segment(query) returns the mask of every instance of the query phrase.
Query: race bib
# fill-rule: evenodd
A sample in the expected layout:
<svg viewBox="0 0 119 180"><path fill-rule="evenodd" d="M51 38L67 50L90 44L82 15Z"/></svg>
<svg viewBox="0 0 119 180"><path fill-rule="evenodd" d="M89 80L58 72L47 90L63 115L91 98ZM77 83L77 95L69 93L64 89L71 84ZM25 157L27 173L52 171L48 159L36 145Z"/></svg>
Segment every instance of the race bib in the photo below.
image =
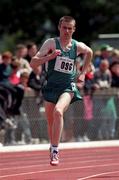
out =
<svg viewBox="0 0 119 180"><path fill-rule="evenodd" d="M74 60L72 59L67 58L69 57L65 57L57 56L55 64L54 70L57 71L69 74L71 74L74 69Z"/></svg>

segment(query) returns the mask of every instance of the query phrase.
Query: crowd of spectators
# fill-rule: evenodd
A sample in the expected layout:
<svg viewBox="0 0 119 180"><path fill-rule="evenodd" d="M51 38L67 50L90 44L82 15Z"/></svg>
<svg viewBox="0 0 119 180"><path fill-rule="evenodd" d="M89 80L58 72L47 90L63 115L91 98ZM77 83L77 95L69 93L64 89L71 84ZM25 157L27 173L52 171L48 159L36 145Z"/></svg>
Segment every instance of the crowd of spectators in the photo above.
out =
<svg viewBox="0 0 119 180"><path fill-rule="evenodd" d="M95 50L93 60L88 72L87 72L84 86L82 87L84 95L83 99L84 107L84 115L80 122L81 127L80 125L79 131L77 137L78 141L87 141L91 139L97 140L98 138L99 140L106 139L111 139L115 138L116 130L116 126L118 123L117 118L118 120L117 109L115 103L115 99L113 95L109 97L106 97L106 94L98 97L98 96L93 97L93 96L96 91L100 91L112 88L118 88L119 86L119 50L112 47L106 44L102 44L100 48L96 52ZM91 135L92 133L93 131L93 135Z"/></svg>
<svg viewBox="0 0 119 180"><path fill-rule="evenodd" d="M32 70L30 66L30 61L32 57L37 53L38 47L33 41L27 44L17 44L14 52L8 51L2 52L0 58L0 140L1 144L7 145L12 144L17 144L16 135L16 130L18 126L22 126L25 137L25 143L31 143L32 135L30 129L30 124L28 121L27 115L21 109L22 101L24 97L25 92L34 91L37 98L38 105L42 104L43 100L41 90L42 87L45 82L45 72L43 71L44 67L39 67L35 70ZM112 87L119 88L119 50L114 48L107 44L103 44L99 49L94 52L93 60L86 75L85 83L83 87L80 88L83 90L84 96L84 117L82 120L82 126L76 140L80 141L89 140L90 138L90 124L92 123L93 115L93 107L94 103L92 99L93 95L97 90L106 89ZM109 130L111 135L107 135L108 133L104 133L104 128L106 123L108 124L109 122L103 122L100 127L98 134L95 138L109 138L114 137L114 133ZM81 56L79 59L80 72L83 62L83 57ZM16 121L17 117L23 117L20 125L20 121ZM107 101L107 105L109 106L110 101ZM98 125L100 123L95 121Z"/></svg>
<svg viewBox="0 0 119 180"><path fill-rule="evenodd" d="M21 107L25 92L29 92L36 88L36 85L38 88L38 80L37 82L33 82L32 75L33 72L30 66L30 61L32 57L36 54L37 50L37 46L35 43L31 42L26 45L24 44L20 44L16 45L15 50L15 52L7 51L1 53L0 68L0 135L2 138L1 143L5 145L14 144L18 143L16 142L16 129L18 128L22 129L23 132L25 137L25 142L27 143L31 143L31 139L32 137L30 129L30 124L28 120L27 116L21 108ZM36 76L36 80L38 78L39 80L41 71L39 71L39 77L37 77L38 73ZM19 117L21 117L21 120L19 120ZM40 87L41 89L41 84Z"/></svg>

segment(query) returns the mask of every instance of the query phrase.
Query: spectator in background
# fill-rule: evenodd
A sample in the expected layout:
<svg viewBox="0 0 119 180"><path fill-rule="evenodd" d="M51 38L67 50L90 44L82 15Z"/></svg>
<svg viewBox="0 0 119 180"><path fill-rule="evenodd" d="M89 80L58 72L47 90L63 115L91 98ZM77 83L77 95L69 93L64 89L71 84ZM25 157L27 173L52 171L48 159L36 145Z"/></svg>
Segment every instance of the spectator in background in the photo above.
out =
<svg viewBox="0 0 119 180"><path fill-rule="evenodd" d="M4 114L7 116L4 118L5 126L5 144L14 144L15 140L15 130L16 126L14 116L16 115L20 115L20 109L24 94L24 89L21 88L21 86L17 84L19 81L17 78L13 79L13 76L12 76L14 72L13 68L13 64L15 65L16 61L12 61L12 57L13 57L11 52L4 52L2 55L2 61L3 61L0 65L0 85L2 93L2 97L5 98L4 103L8 102L6 106L1 106L4 107ZM5 94L6 91L7 97ZM21 64L16 64L19 65Z"/></svg>
<svg viewBox="0 0 119 180"><path fill-rule="evenodd" d="M110 69L112 76L111 88L112 87L119 87L119 61L115 61L110 65Z"/></svg>
<svg viewBox="0 0 119 180"><path fill-rule="evenodd" d="M34 69L32 71L29 76L28 86L32 88L35 92L36 96L36 103L39 105L41 105L43 102L42 90L41 90L44 85L45 85L46 79L46 74L44 70L43 66L39 66Z"/></svg>
<svg viewBox="0 0 119 180"><path fill-rule="evenodd" d="M113 62L118 61L119 63L119 50L118 49L114 49L112 55L110 66Z"/></svg>
<svg viewBox="0 0 119 180"><path fill-rule="evenodd" d="M18 111L20 110L18 110L20 106L17 106L17 102L19 105L20 100L21 102L22 97L23 96L19 97L20 96L19 92L17 97L17 91L16 86L12 83L10 82L14 79L11 80L11 78L13 71L12 62L13 64L12 57L12 53L10 52L4 52L2 56L3 63L1 64L0 65L0 86L3 86L1 87L8 90L10 95L11 95L11 107L10 105L9 110L10 116L12 113L12 116L15 112L14 111L14 106ZM18 79L17 80L18 82Z"/></svg>
<svg viewBox="0 0 119 180"><path fill-rule="evenodd" d="M105 116L104 118L104 114L103 109L105 109L107 104L108 99L109 98L105 96L105 99L103 96L97 97L99 96L95 96L93 99L94 115L93 124L94 128L93 126L94 132L94 139L103 139L103 128L102 128L107 122ZM111 87L112 77L111 78L111 73L109 69L109 61L107 59L103 59L100 64L99 68L97 69L96 70L94 74L93 87L94 92L96 90L101 90L106 89ZM101 108L100 106L101 104Z"/></svg>
<svg viewBox="0 0 119 180"><path fill-rule="evenodd" d="M27 44L27 55L25 56L25 60L26 58L29 63L30 63L32 57L36 55L34 54L36 54L38 50L37 45L33 42L31 42Z"/></svg>
<svg viewBox="0 0 119 180"><path fill-rule="evenodd" d="M26 82L28 81L28 75L26 78L26 72L24 73L22 73L19 79L13 78L13 80L10 76L9 78L10 82L10 88L11 86L14 91L14 93L12 90L12 103L11 107L7 110L8 115L9 115L7 119L5 121L5 131L6 129L5 138L5 143L4 141L5 145L7 145L16 144L16 140L15 135L16 130L18 129L19 123L18 119L22 119L22 123L23 122L24 118L25 120L24 126L23 123L22 126L24 130L25 132L25 128L24 127L26 126L25 122L26 124L26 118L24 117L24 113L22 112L21 111L21 107L25 91L27 84L26 86ZM14 65L16 65L14 60ZM26 131L25 134L27 134ZM16 64L19 65L21 64ZM27 79L27 81L25 80ZM7 88L8 90L8 87Z"/></svg>
<svg viewBox="0 0 119 180"><path fill-rule="evenodd" d="M26 46L22 44L18 44L16 47L15 56L14 58L20 61L20 65L21 63L19 73L21 73L25 71L28 71L26 72L30 73L32 69L31 68L29 63L25 58L25 57L27 53L27 47Z"/></svg>
<svg viewBox="0 0 119 180"><path fill-rule="evenodd" d="M94 74L93 84L93 88L94 90L108 88L111 86L112 77L111 79L111 73L109 69L109 61L107 59L103 59L100 64L99 68L97 69L96 70Z"/></svg>
<svg viewBox="0 0 119 180"><path fill-rule="evenodd" d="M95 69L93 65L94 64L90 64L90 65L87 70L87 72L85 76L85 82L83 88L84 95L83 98L83 108L84 106L83 110L84 108L83 115L83 119L80 120L80 128L79 135L77 139L79 140L77 141L89 141L90 139L89 135L91 134L91 126L93 118L93 109L92 92L92 88L94 75Z"/></svg>
<svg viewBox="0 0 119 180"><path fill-rule="evenodd" d="M2 54L2 62L0 65L0 88L1 88L0 92L2 97L3 103L1 104L0 102L0 107L2 111L2 118L4 114L6 115L2 121L6 122L5 123L5 144L14 144L15 142L15 133L16 125L15 118L14 118L17 114L19 117L20 113L20 109L24 95L24 89L29 89L27 86L28 79L28 75L27 77L27 81L26 82L26 78L23 77L23 74L21 74L21 79L19 79L19 76L16 76L19 68L20 66L21 65L19 60L13 60L13 57L11 52L7 51ZM6 106L4 105L6 102ZM22 86L20 84L21 82ZM24 88L23 87L24 85Z"/></svg>
<svg viewBox="0 0 119 180"><path fill-rule="evenodd" d="M101 59L101 50L99 49L100 50L95 50L94 52L93 63L95 68L99 68L99 66Z"/></svg>
<svg viewBox="0 0 119 180"><path fill-rule="evenodd" d="M12 104L14 101L15 98L16 100L15 96L15 92L16 92L13 85L10 82L9 77L11 76L12 72L12 68L11 64L12 60L12 53L8 51L7 51L3 53L2 56L2 61L3 61L0 65L0 87L5 90L1 90L3 91L2 92L6 91L6 92L7 96L6 95L5 98L6 98L8 96L10 98L7 98L6 101L8 100L8 102L11 98L10 103L8 103L9 107L13 105ZM7 109L6 107L5 109Z"/></svg>
<svg viewBox="0 0 119 180"><path fill-rule="evenodd" d="M11 65L12 69L12 72L10 76L9 75L9 80L11 84L16 85L20 82L20 78L19 71L21 65L19 60L15 59L17 60L12 61Z"/></svg>
<svg viewBox="0 0 119 180"><path fill-rule="evenodd" d="M109 63L110 64L112 60L111 57L112 57L113 49L114 51L113 47L109 46L111 45L106 44L102 44L100 48L101 49L97 51L93 54L95 54L93 59L93 63L95 68L99 68L100 64L103 59L107 59Z"/></svg>
<svg viewBox="0 0 119 180"><path fill-rule="evenodd" d="M21 106L22 102L25 92L30 90L29 86L28 88L28 83L29 73L27 72L22 72L20 76L19 82L15 87L16 91L16 95L18 100L15 105L15 107L13 107L14 114L16 115L20 115L20 109L19 109Z"/></svg>
<svg viewBox="0 0 119 180"><path fill-rule="evenodd" d="M37 67L31 71L30 75L29 76L28 86L35 90L36 93L38 94L41 89L42 86L41 81L42 66L39 66Z"/></svg>
<svg viewBox="0 0 119 180"><path fill-rule="evenodd" d="M94 79L95 68L93 64L89 64L91 65L89 66L85 77L85 81L83 89L84 93L84 95L92 95L93 90L92 92L93 81Z"/></svg>
<svg viewBox="0 0 119 180"><path fill-rule="evenodd" d="M0 65L0 87L1 89L0 94L3 99L4 97L4 101L2 107L3 109L2 113L4 112L6 116L3 121L4 123L5 131L4 144L14 144L15 142L15 130L16 126L14 122L14 120L11 115L11 114L14 115L11 112L11 107L13 107L14 101L15 100L16 102L16 91L14 87L11 83L9 79L12 73L12 67L11 65L13 56L11 52L9 51L7 51L2 54L2 63ZM7 102L6 106L5 103L5 102Z"/></svg>
<svg viewBox="0 0 119 180"><path fill-rule="evenodd" d="M21 142L23 140L22 144L23 143L27 143L27 144L31 143L32 138L31 134L30 123L26 113L23 113L25 112L21 109L20 108L20 112L19 114L17 113L15 114L19 116L15 116L17 123L18 121L16 133L17 138L18 139L16 140ZM21 106L23 98L25 93L31 91L31 89L32 88L28 87L29 73L27 72L22 72L20 76L20 80L19 85L18 83L16 87L17 91L17 97L19 97L20 98L18 102L17 106ZM17 109L14 108L14 112L16 110L17 112ZM22 134L24 137L24 139L22 139ZM17 132L18 130L19 134ZM22 99L21 97L22 95Z"/></svg>
<svg viewBox="0 0 119 180"><path fill-rule="evenodd" d="M28 91L32 91L32 90L28 85L29 77L29 73L25 71L21 73L20 77L20 81L18 85L18 87L22 87L26 93Z"/></svg>
<svg viewBox="0 0 119 180"><path fill-rule="evenodd" d="M10 51L7 51L3 53L2 56L2 63L0 65L0 83L9 84L9 76L11 75L12 71L12 69L11 64L13 55L12 54Z"/></svg>

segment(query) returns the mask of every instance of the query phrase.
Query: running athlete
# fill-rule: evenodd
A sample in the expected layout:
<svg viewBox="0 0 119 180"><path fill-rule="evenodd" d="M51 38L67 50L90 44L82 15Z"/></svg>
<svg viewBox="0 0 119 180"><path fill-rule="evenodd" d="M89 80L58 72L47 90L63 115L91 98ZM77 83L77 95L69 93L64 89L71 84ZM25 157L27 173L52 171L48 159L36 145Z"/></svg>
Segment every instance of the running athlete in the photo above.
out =
<svg viewBox="0 0 119 180"><path fill-rule="evenodd" d="M82 99L82 98L75 82L76 74L76 59L79 54L84 54L84 65L81 72L78 77L78 84L84 82L87 69L91 61L93 53L91 49L88 46L81 42L75 41L77 40L72 39L72 36L75 31L75 27L76 23L74 18L69 16L63 16L59 21L58 29L59 31L59 37L47 39L43 44L40 49L37 53L32 59L30 64L33 69L45 63L46 70L47 74L47 84L43 89L44 103L46 115L48 123L48 131L50 143L50 165L58 165L59 161L59 153L58 148L60 141L61 136L63 127L63 116L68 107L72 102Z"/></svg>

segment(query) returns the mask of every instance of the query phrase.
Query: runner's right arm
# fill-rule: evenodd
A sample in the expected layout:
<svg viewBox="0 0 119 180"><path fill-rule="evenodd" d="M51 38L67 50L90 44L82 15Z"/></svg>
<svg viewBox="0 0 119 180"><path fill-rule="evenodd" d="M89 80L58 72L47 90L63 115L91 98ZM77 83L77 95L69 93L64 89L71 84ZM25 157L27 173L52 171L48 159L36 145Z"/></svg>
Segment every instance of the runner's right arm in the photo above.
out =
<svg viewBox="0 0 119 180"><path fill-rule="evenodd" d="M37 53L31 60L30 65L33 69L53 59L61 53L60 50L57 50L55 44L55 42L53 38L46 40L40 49Z"/></svg>

